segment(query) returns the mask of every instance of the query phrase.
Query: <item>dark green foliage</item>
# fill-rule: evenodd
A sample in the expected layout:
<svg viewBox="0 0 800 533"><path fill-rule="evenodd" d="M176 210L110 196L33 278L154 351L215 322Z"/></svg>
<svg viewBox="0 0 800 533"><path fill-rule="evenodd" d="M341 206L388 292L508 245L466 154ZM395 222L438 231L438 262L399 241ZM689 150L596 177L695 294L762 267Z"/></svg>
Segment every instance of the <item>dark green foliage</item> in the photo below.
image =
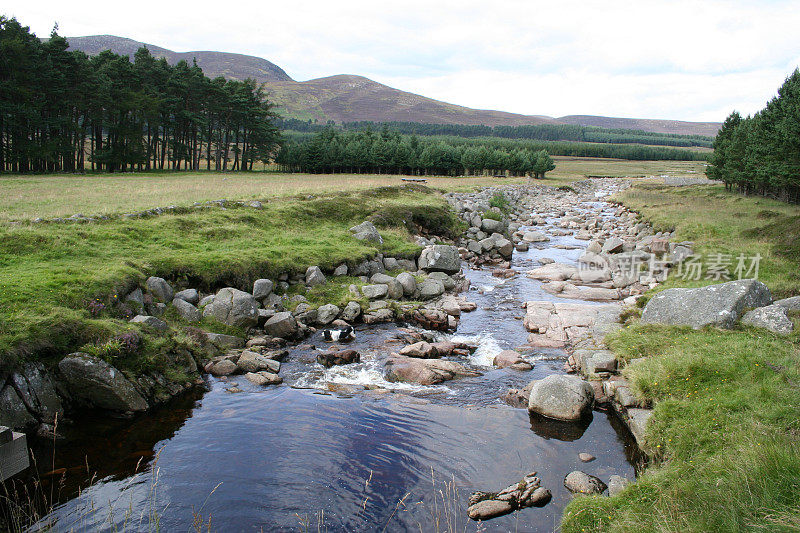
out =
<svg viewBox="0 0 800 533"><path fill-rule="evenodd" d="M464 145L457 140L429 138L422 140L414 136L404 137L397 133L390 133L386 128L378 135L370 129L356 132L342 132L329 127L320 133L283 144L275 160L286 172L335 173L377 173L441 175L482 174L507 174L523 176L529 174L539 177L556 167L546 150L532 150L521 146L506 150L501 147L491 148L485 145Z"/></svg>
<svg viewBox="0 0 800 533"><path fill-rule="evenodd" d="M766 107L752 117L742 118L736 110L727 118L714 142L714 152L707 173L710 178L722 180L728 189L735 188L748 194L757 194L774 196L782 200L796 202L800 201L800 71L796 69L785 81L779 90L777 96L767 103Z"/></svg>
<svg viewBox="0 0 800 533"><path fill-rule="evenodd" d="M112 172L133 170L172 169L199 170L203 158L207 169L221 170L252 170L253 161L267 161L276 149L279 137L271 104L265 100L263 90L252 80L241 81L207 78L196 64L190 65L183 61L171 67L164 59L155 59L146 48L140 48L132 63L127 57L105 51L91 58L81 52L67 50L68 41L54 32L48 40L41 41L15 19L0 18L0 171L29 172L83 171L87 168Z"/></svg>
<svg viewBox="0 0 800 533"><path fill-rule="evenodd" d="M608 129L575 125L548 124L513 126L498 126L418 123L414 122L393 122L379 123L367 121L343 122L340 127L345 130L362 130L368 128L375 130L385 127L392 131L402 134L432 136L452 136L468 138L481 137L497 137L511 139L524 139L546 141L565 141L603 143L629 143L681 147L699 146L704 147L712 147L712 138L699 135L686 135L657 133L638 130L616 129ZM283 129L314 133L335 125L334 121L329 121L325 124L288 118L280 120L280 125Z"/></svg>

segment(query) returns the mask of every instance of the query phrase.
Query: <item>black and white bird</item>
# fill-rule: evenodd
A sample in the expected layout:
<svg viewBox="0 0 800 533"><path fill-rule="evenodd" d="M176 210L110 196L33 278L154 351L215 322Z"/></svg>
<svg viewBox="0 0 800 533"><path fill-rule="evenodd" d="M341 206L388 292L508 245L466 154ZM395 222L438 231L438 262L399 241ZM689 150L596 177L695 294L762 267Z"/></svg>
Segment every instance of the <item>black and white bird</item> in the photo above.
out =
<svg viewBox="0 0 800 533"><path fill-rule="evenodd" d="M327 330L323 331L323 337L326 342L337 342L350 341L355 339L355 332L353 326L347 326L341 329L337 329Z"/></svg>

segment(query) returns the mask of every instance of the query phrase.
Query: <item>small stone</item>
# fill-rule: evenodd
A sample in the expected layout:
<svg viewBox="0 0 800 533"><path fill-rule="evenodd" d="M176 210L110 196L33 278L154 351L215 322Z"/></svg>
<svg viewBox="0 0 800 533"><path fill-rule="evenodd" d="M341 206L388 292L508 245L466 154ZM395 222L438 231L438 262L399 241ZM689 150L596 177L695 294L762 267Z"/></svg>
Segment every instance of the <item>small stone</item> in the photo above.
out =
<svg viewBox="0 0 800 533"><path fill-rule="evenodd" d="M593 461L597 458L596 457L588 453L580 453L578 457L579 457L580 461L584 462L585 463Z"/></svg>

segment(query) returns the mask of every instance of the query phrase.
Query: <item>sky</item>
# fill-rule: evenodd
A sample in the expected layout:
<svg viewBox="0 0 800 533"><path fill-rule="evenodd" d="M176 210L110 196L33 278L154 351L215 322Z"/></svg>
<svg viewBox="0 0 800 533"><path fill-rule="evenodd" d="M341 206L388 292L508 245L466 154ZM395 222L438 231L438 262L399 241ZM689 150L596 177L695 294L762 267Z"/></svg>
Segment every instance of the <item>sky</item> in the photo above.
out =
<svg viewBox="0 0 800 533"><path fill-rule="evenodd" d="M255 55L273 61L297 81L339 74L359 74L396 88L468 107L556 117L577 114L698 121L721 121L734 109L748 115L761 109L800 61L800 1L583 1L483 0L435 1L328 0L193 2L140 0L135 2L27 0L4 0L0 14L15 17L39 36L47 36L57 21L61 36L110 34L127 37L177 51L214 50Z"/></svg>

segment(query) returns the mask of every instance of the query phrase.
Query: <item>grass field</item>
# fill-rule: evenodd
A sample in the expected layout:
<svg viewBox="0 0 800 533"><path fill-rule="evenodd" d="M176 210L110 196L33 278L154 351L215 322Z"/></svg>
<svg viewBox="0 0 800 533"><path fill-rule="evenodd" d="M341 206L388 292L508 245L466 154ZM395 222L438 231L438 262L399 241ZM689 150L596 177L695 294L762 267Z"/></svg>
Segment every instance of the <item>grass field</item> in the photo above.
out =
<svg viewBox="0 0 800 533"><path fill-rule="evenodd" d="M207 291L227 285L250 291L254 279L303 270L311 264L330 268L344 262L355 263L380 251L396 256L413 256L419 247L411 242L409 230L429 229L443 235L454 232L460 225L441 196L426 187L397 187L357 192L331 194L310 199L289 198L265 204L263 210L233 205L227 208L188 209L180 213L137 219L118 219L92 224L0 224L0 352L3 366L12 366L16 361L64 355L86 343L99 342L128 325L115 319L122 313L120 298L146 277L154 274L169 279L178 287L192 287ZM348 228L367 219L375 220L385 238L382 246L351 238ZM94 313L98 301L103 312Z"/></svg>
<svg viewBox="0 0 800 533"><path fill-rule="evenodd" d="M645 357L623 370L639 398L655 408L647 433L648 447L656 452L653 462L635 484L614 498L602 497L576 498L566 509L562 524L564 532L612 531L683 532L800 531L800 331L800 315L794 314L796 331L786 338L761 329L743 327L729 331L708 328L696 331L689 328L645 326L635 322L606 341L622 361ZM619 199L639 212L659 230L676 230L677 239L693 240L698 253L762 254L759 276L771 289L775 298L800 294L800 207L761 198L728 193L720 186L698 186L673 189L642 184L623 193ZM661 288L719 283L709 279L688 283L674 275Z"/></svg>
<svg viewBox="0 0 800 533"><path fill-rule="evenodd" d="M299 195L359 191L376 187L402 184L402 176L384 175L313 175L307 174L198 172L194 173L136 173L105 175L51 175L0 176L0 220L28 220L38 217L44 218L67 217L80 213L88 216L121 213L171 205L186 206L194 203L225 198L230 200L273 199ZM591 175L624 176L657 176L663 174L678 176L697 176L703 169L703 163L662 161L642 162L585 158L556 158L556 169L547 175L547 179L534 181L549 184L562 184ZM526 182L526 178L457 177L427 177L429 186L450 191L464 191L475 187Z"/></svg>

